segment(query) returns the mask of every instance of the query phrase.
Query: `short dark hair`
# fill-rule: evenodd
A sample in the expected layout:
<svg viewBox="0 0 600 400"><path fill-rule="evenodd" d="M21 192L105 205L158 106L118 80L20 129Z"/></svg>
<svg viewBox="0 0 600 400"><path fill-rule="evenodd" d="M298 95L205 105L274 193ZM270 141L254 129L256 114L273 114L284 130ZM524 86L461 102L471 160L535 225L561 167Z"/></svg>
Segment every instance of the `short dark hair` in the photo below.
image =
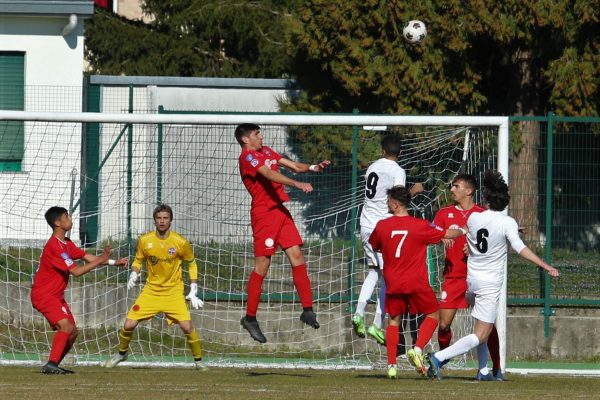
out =
<svg viewBox="0 0 600 400"><path fill-rule="evenodd" d="M64 215L69 213L67 209L63 207L53 206L47 210L45 214L45 218L50 227L53 229L56 227L54 223Z"/></svg>
<svg viewBox="0 0 600 400"><path fill-rule="evenodd" d="M166 204L160 204L154 209L153 214L153 219L155 219L157 214L160 212L166 212L170 215L170 219L172 222L173 218L173 212L171 207Z"/></svg>
<svg viewBox="0 0 600 400"><path fill-rule="evenodd" d="M502 211L509 205L510 198L508 186L500 172L493 170L486 170L483 183L483 196L485 201L489 206L490 209L496 211Z"/></svg>
<svg viewBox="0 0 600 400"><path fill-rule="evenodd" d="M235 137L239 144L243 146L244 144L242 140L243 137L247 136L253 132L254 131L260 130L260 126L250 123L243 123L243 124L238 125L235 131Z"/></svg>
<svg viewBox="0 0 600 400"><path fill-rule="evenodd" d="M389 155L397 157L400 155L401 149L401 140L399 136L395 135L387 135L382 138L381 142L381 146L384 151Z"/></svg>
<svg viewBox="0 0 600 400"><path fill-rule="evenodd" d="M462 181L473 190L473 194L477 189L477 181L475 177L473 175L465 173L461 173L461 174L456 175L454 179L452 181L453 184L458 181Z"/></svg>
<svg viewBox="0 0 600 400"><path fill-rule="evenodd" d="M388 196L402 204L404 207L408 208L410 204L411 200L411 195L409 190L403 186L399 185L393 187L387 191Z"/></svg>

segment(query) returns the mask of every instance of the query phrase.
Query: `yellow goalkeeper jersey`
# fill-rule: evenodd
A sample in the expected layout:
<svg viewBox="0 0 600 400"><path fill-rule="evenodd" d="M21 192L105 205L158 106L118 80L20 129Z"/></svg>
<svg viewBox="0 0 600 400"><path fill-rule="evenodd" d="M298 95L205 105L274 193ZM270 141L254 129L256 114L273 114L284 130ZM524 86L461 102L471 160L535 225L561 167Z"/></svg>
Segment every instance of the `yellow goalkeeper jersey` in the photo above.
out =
<svg viewBox="0 0 600 400"><path fill-rule="evenodd" d="M143 290L147 290L160 294L183 293L182 260L188 263L189 274L190 280L197 280L198 274L198 270L193 251L189 242L182 235L170 230L167 239L162 239L157 236L156 231L152 231L140 236L136 253L132 266L133 267L141 270L142 264L146 264L147 274L146 284Z"/></svg>

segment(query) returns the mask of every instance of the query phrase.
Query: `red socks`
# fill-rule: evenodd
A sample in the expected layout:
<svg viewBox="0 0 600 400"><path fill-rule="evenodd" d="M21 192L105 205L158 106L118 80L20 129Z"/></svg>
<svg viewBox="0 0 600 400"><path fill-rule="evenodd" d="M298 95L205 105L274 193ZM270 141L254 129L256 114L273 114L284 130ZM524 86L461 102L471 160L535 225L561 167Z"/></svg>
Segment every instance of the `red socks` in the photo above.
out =
<svg viewBox="0 0 600 400"><path fill-rule="evenodd" d="M445 332L441 332L438 328L438 341L440 350L442 350L448 347L449 347L452 337L452 333L451 329L449 329Z"/></svg>
<svg viewBox="0 0 600 400"><path fill-rule="evenodd" d="M396 365L397 359L397 348L399 340L399 326L388 325L386 329L386 335L385 333L386 341L386 345L388 361L388 365Z"/></svg>
<svg viewBox="0 0 600 400"><path fill-rule="evenodd" d="M313 300L310 281L307 272L306 263L301 265L292 267L292 271L293 281L301 301L303 308L311 308L313 305Z"/></svg>
<svg viewBox="0 0 600 400"><path fill-rule="evenodd" d="M253 317L255 317L257 313L258 307L260 301L260 297L262 292L262 285L264 277L253 271L250 276L248 281L247 292L247 298L246 315Z"/></svg>
<svg viewBox="0 0 600 400"><path fill-rule="evenodd" d="M422 323L419 329L417 338L415 346L423 350L433 335L434 332L437 327L438 323L437 319L430 317L426 317Z"/></svg>
<svg viewBox="0 0 600 400"><path fill-rule="evenodd" d="M49 357L49 361L54 363L58 365L64 356L63 357L63 352L66 356L65 348L66 350L68 340L70 335L66 332L62 331L57 331L54 336L50 353Z"/></svg>

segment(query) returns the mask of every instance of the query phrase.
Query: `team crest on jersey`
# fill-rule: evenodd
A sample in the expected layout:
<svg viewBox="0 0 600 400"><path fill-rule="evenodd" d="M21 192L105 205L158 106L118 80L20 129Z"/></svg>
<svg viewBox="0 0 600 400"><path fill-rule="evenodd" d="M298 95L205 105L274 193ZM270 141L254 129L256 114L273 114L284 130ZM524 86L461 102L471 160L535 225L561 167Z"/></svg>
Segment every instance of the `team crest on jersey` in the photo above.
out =
<svg viewBox="0 0 600 400"><path fill-rule="evenodd" d="M254 167L256 167L259 163L260 162L256 159L252 159L252 161L250 161L250 164Z"/></svg>
<svg viewBox="0 0 600 400"><path fill-rule="evenodd" d="M176 253L176 249L172 247L168 249L168 254L170 255L174 255Z"/></svg>
<svg viewBox="0 0 600 400"><path fill-rule="evenodd" d="M267 149L265 149L264 153L268 156L272 155L271 154L271 152Z"/></svg>

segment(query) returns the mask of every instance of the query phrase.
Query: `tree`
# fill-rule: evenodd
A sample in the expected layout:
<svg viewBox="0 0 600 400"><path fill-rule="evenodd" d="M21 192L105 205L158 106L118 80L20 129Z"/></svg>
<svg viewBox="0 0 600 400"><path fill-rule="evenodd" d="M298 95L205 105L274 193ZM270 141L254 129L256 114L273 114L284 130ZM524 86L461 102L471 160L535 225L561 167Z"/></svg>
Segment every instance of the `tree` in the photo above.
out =
<svg viewBox="0 0 600 400"><path fill-rule="evenodd" d="M298 45L294 53L294 75L306 90L303 96L295 98L285 106L285 110L339 112L348 112L355 108L368 113L420 114L543 115L550 111L563 115L599 115L600 106L600 8L586 0L486 0L411 2L366 0L351 0L333 3L322 0L309 0L301 7L291 40ZM513 160L510 180L512 193L525 194L512 199L511 210L521 224L528 227L528 237L538 239L537 192L538 171L537 156L539 137L537 124L523 124L515 131L525 133L513 137ZM426 22L430 34L421 45L413 46L404 42L401 36L403 22L417 18Z"/></svg>
<svg viewBox="0 0 600 400"><path fill-rule="evenodd" d="M286 55L286 34L291 16L289 9L295 7L297 0L228 1L214 0L175 0L171 1L145 0L142 6L144 13L153 17L152 22L132 21L97 8L93 19L86 24L86 55L93 73L109 74L175 76L280 78L290 70L290 57Z"/></svg>

